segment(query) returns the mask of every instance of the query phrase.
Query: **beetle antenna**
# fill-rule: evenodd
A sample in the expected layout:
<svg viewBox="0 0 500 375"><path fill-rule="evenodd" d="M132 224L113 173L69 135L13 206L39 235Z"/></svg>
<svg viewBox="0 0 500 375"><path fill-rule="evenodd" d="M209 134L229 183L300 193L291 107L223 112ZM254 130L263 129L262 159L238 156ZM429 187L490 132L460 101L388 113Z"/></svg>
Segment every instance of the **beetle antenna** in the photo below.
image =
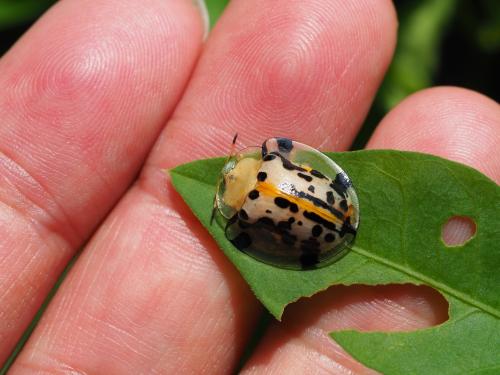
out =
<svg viewBox="0 0 500 375"><path fill-rule="evenodd" d="M236 141L238 137L238 133L235 133L235 134L232 141L230 150L228 158L228 160L233 156L235 152L236 142Z"/></svg>

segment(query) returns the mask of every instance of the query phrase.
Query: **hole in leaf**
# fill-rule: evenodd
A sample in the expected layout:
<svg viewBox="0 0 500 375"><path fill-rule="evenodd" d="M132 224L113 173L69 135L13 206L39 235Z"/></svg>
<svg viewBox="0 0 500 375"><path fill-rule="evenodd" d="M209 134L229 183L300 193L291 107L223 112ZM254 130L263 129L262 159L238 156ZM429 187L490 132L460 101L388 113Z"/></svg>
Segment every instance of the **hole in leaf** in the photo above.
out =
<svg viewBox="0 0 500 375"><path fill-rule="evenodd" d="M357 284L349 286L337 285L330 288L309 298L304 298L287 307L282 322L289 332L300 334L310 327L318 327L323 328L325 332L347 329L353 329L361 331L406 332L439 325L447 321L449 306L448 302L440 292L426 285L398 284L371 286Z"/></svg>
<svg viewBox="0 0 500 375"><path fill-rule="evenodd" d="M443 225L442 232L442 239L446 246L462 246L474 236L476 232L476 225L474 221L470 218L465 216L453 216Z"/></svg>

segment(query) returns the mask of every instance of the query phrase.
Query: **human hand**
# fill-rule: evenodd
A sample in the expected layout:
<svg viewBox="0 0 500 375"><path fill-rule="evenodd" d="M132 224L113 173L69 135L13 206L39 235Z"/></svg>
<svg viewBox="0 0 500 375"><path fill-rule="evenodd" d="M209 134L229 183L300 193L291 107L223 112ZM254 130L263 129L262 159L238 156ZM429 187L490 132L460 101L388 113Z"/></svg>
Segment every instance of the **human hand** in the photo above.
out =
<svg viewBox="0 0 500 375"><path fill-rule="evenodd" d="M390 1L345 1L233 0L202 50L203 24L191 1L129 0L63 0L38 22L0 61L0 275L0 358L3 363L71 257L81 248L82 252L11 369L12 374L72 372L108 374L169 373L230 373L236 366L262 310L246 284L173 189L163 170L191 160L225 154L235 131L245 145L257 145L271 136L285 136L324 150L347 150L366 114L394 50L397 20ZM377 287L336 287L287 307L283 323L272 324L243 370L250 373L372 373L348 356L326 333L343 327L364 330L411 330L445 321L447 303L431 289L405 285ZM464 162L500 182L500 110L497 103L477 93L447 86L423 91L408 98L387 115L371 138L368 147L422 151Z"/></svg>

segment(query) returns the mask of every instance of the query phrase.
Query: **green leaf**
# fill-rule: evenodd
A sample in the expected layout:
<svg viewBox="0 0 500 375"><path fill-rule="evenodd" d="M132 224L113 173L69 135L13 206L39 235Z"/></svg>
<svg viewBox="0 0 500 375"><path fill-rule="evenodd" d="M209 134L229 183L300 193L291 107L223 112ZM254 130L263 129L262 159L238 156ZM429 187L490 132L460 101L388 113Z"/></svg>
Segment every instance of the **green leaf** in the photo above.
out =
<svg viewBox="0 0 500 375"><path fill-rule="evenodd" d="M218 223L209 224L216 181L224 160L220 158L197 161L177 167L170 171L173 185L214 238L248 283L257 297L279 321L286 305L300 298L310 296L333 285L367 284L372 285L401 283L426 284L441 292L450 304L449 321L437 327L408 333L362 333L351 331L336 332L331 335L355 357L367 365L388 374L409 373L459 373L497 369L500 364L500 300L497 295L500 282L500 187L479 172L466 166L430 155L398 151L372 150L346 153L328 153L351 177L359 197L361 222L356 240L350 252L339 261L327 267L310 271L295 271L276 268L257 261L235 249L225 237L222 225ZM462 246L446 247L441 238L442 227L452 216L467 216L475 222L477 228L476 235Z"/></svg>
<svg viewBox="0 0 500 375"><path fill-rule="evenodd" d="M450 304L450 317L448 321L439 326L412 332L398 332L394 333L345 331L331 333L332 337L355 358L366 365L387 374L500 374L500 320L496 317L449 294L443 293Z"/></svg>
<svg viewBox="0 0 500 375"><path fill-rule="evenodd" d="M54 0L0 0L0 30L4 30L10 27L31 21L35 19L50 6L56 1Z"/></svg>
<svg viewBox="0 0 500 375"><path fill-rule="evenodd" d="M399 102L410 94L423 88L431 86L433 77L439 61L440 55L439 48L447 27L454 15L458 0L423 0L404 3L398 10L398 15L400 19L400 28L398 32L398 43L393 60L382 85L377 99L386 111L392 108Z"/></svg>
<svg viewBox="0 0 500 375"><path fill-rule="evenodd" d="M206 5L210 20L210 27L212 28L220 17L222 13L227 5L229 1L230 0L205 0Z"/></svg>

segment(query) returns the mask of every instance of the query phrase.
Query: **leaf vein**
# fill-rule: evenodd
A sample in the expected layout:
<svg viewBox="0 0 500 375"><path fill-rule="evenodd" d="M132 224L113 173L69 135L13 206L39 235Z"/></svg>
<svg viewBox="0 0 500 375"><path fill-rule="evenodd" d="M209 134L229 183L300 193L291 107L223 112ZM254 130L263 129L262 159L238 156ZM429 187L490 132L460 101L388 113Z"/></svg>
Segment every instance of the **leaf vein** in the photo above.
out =
<svg viewBox="0 0 500 375"><path fill-rule="evenodd" d="M378 256L366 250L356 246L352 246L352 250L360 255L364 256L388 267L406 274L431 286L437 289L447 293L467 304L475 307L497 318L500 318L500 311L498 311L494 308L481 302L475 300L470 296L422 274L421 273L399 265L391 261Z"/></svg>
<svg viewBox="0 0 500 375"><path fill-rule="evenodd" d="M343 273L343 276L339 279L336 281L339 283L343 281L349 277L354 273L358 271L359 269L363 268L366 264L370 262L369 258L368 260L367 258L365 261L352 267L351 269Z"/></svg>

